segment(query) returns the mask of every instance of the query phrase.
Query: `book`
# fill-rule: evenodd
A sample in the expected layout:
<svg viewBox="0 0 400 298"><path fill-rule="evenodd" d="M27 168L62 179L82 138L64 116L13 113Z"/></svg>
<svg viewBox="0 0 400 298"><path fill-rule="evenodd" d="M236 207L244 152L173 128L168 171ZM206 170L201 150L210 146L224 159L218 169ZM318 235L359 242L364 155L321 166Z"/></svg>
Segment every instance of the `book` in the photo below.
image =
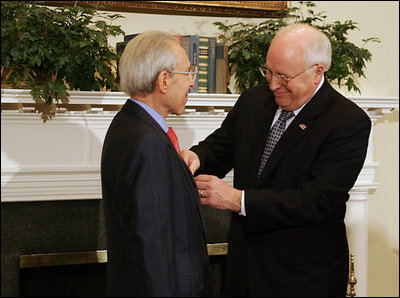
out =
<svg viewBox="0 0 400 298"><path fill-rule="evenodd" d="M119 57L121 57L122 54L126 46L129 41L124 41L122 42L117 42L116 45L116 52Z"/></svg>
<svg viewBox="0 0 400 298"><path fill-rule="evenodd" d="M125 41L128 42L139 34L141 33L134 33L136 34L132 34L124 35L124 43Z"/></svg>
<svg viewBox="0 0 400 298"><path fill-rule="evenodd" d="M198 89L198 93L207 93L208 91L208 74L209 52L209 37L204 36L200 36L199 39L199 72L198 76L199 78Z"/></svg>
<svg viewBox="0 0 400 298"><path fill-rule="evenodd" d="M132 34L124 35L124 40L121 42L117 42L116 45L116 49L117 55L121 56L128 42L135 37L141 33L134 33L136 34Z"/></svg>
<svg viewBox="0 0 400 298"><path fill-rule="evenodd" d="M183 35L182 38L182 46L185 50L188 56L191 65L195 65L195 66L199 67L199 36L195 35ZM199 76L196 76L196 79L194 83L194 87L190 90L190 93L196 93L198 92L199 80Z"/></svg>
<svg viewBox="0 0 400 298"><path fill-rule="evenodd" d="M228 83L228 49L227 45L221 43L217 43L216 50L216 76L215 82L216 80L216 93L220 93L223 94L227 93Z"/></svg>
<svg viewBox="0 0 400 298"><path fill-rule="evenodd" d="M124 40L121 42L117 42L116 45L116 49L117 55L121 56L128 42L139 34L140 33L136 33L134 34L124 35Z"/></svg>
<svg viewBox="0 0 400 298"><path fill-rule="evenodd" d="M210 93L216 93L216 52L217 38L215 37L210 37L209 40L208 69L208 83L207 92Z"/></svg>
<svg viewBox="0 0 400 298"><path fill-rule="evenodd" d="M132 34L124 35L124 41L122 42L118 42L117 45L117 54L120 56L122 53L128 42L135 37L141 33L134 33L136 34ZM176 34L174 35L173 35L178 41L181 46L182 44L182 35Z"/></svg>

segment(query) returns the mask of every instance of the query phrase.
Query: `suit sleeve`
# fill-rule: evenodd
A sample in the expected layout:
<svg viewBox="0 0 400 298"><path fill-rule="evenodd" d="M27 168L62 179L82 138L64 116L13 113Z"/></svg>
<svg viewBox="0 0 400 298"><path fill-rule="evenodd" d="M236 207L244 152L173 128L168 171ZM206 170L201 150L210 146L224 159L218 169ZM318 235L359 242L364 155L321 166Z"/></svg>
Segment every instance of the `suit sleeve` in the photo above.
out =
<svg viewBox="0 0 400 298"><path fill-rule="evenodd" d="M177 292L177 281L174 240L173 232L174 228L173 190L171 180L174 173L172 166L174 156L170 157L171 151L158 136L149 134L140 139L133 159L129 167L129 171L126 178L131 189L129 191L132 197L128 210L132 210L130 225L130 232L129 246L132 259L143 263L137 264L138 270L135 283L140 287L144 296L175 296Z"/></svg>

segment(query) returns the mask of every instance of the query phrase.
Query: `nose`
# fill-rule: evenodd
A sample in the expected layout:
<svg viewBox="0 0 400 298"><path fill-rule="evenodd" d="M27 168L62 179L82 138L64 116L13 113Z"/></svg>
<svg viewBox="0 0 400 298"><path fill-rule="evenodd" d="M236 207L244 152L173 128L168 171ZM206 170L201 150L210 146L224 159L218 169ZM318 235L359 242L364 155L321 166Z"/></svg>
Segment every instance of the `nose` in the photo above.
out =
<svg viewBox="0 0 400 298"><path fill-rule="evenodd" d="M277 89L281 86L278 82L274 75L272 75L271 80L269 83L269 87L271 91L275 91Z"/></svg>

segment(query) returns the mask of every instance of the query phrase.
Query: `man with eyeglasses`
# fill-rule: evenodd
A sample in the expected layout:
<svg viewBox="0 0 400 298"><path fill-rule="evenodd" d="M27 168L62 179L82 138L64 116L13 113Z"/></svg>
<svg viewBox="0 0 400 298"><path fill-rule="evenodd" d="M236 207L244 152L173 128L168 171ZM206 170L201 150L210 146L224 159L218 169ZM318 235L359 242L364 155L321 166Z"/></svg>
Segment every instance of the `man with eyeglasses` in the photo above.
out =
<svg viewBox="0 0 400 298"><path fill-rule="evenodd" d="M268 50L265 66L259 68L269 85L249 88L242 94L219 128L204 140L189 150L183 150L183 157L195 175L202 203L219 209L232 210L228 239L228 250L224 296L272 296L276 297L303 296L346 296L348 276L348 245L344 220L349 192L356 180L365 160L371 124L369 117L360 107L340 94L329 84L324 76L331 63L331 47L329 39L321 32L309 25L295 24L282 29L273 40ZM234 172L234 183L233 187L221 180L232 168Z"/></svg>
<svg viewBox="0 0 400 298"><path fill-rule="evenodd" d="M209 295L209 265L206 240L206 232L198 190L191 172L181 157L177 138L165 120L168 114L183 114L188 97L189 89L193 87L197 69L189 64L188 56L173 35L157 31L148 31L137 36L128 43L121 57L119 67L121 89L131 96L112 120L104 140L101 162L101 174L107 242L107 266L108 295L114 297L145 297L149 296L168 297L195 297Z"/></svg>

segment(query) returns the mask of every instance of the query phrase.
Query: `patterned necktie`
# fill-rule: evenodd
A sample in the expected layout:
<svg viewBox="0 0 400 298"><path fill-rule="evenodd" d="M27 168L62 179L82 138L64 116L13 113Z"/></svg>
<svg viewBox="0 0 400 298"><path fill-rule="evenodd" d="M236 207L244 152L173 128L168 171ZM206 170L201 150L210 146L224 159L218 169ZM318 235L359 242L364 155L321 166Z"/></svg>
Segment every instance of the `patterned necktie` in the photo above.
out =
<svg viewBox="0 0 400 298"><path fill-rule="evenodd" d="M271 129L268 136L261 159L260 164L258 171L257 177L259 177L261 174L265 166L267 161L275 146L284 132L285 131L286 123L287 120L294 116L294 114L292 111L288 111L282 110L280 115L278 119Z"/></svg>
<svg viewBox="0 0 400 298"><path fill-rule="evenodd" d="M172 128L170 127L168 130L167 134L175 148L179 156L181 156L179 145L177 137L174 132Z"/></svg>

